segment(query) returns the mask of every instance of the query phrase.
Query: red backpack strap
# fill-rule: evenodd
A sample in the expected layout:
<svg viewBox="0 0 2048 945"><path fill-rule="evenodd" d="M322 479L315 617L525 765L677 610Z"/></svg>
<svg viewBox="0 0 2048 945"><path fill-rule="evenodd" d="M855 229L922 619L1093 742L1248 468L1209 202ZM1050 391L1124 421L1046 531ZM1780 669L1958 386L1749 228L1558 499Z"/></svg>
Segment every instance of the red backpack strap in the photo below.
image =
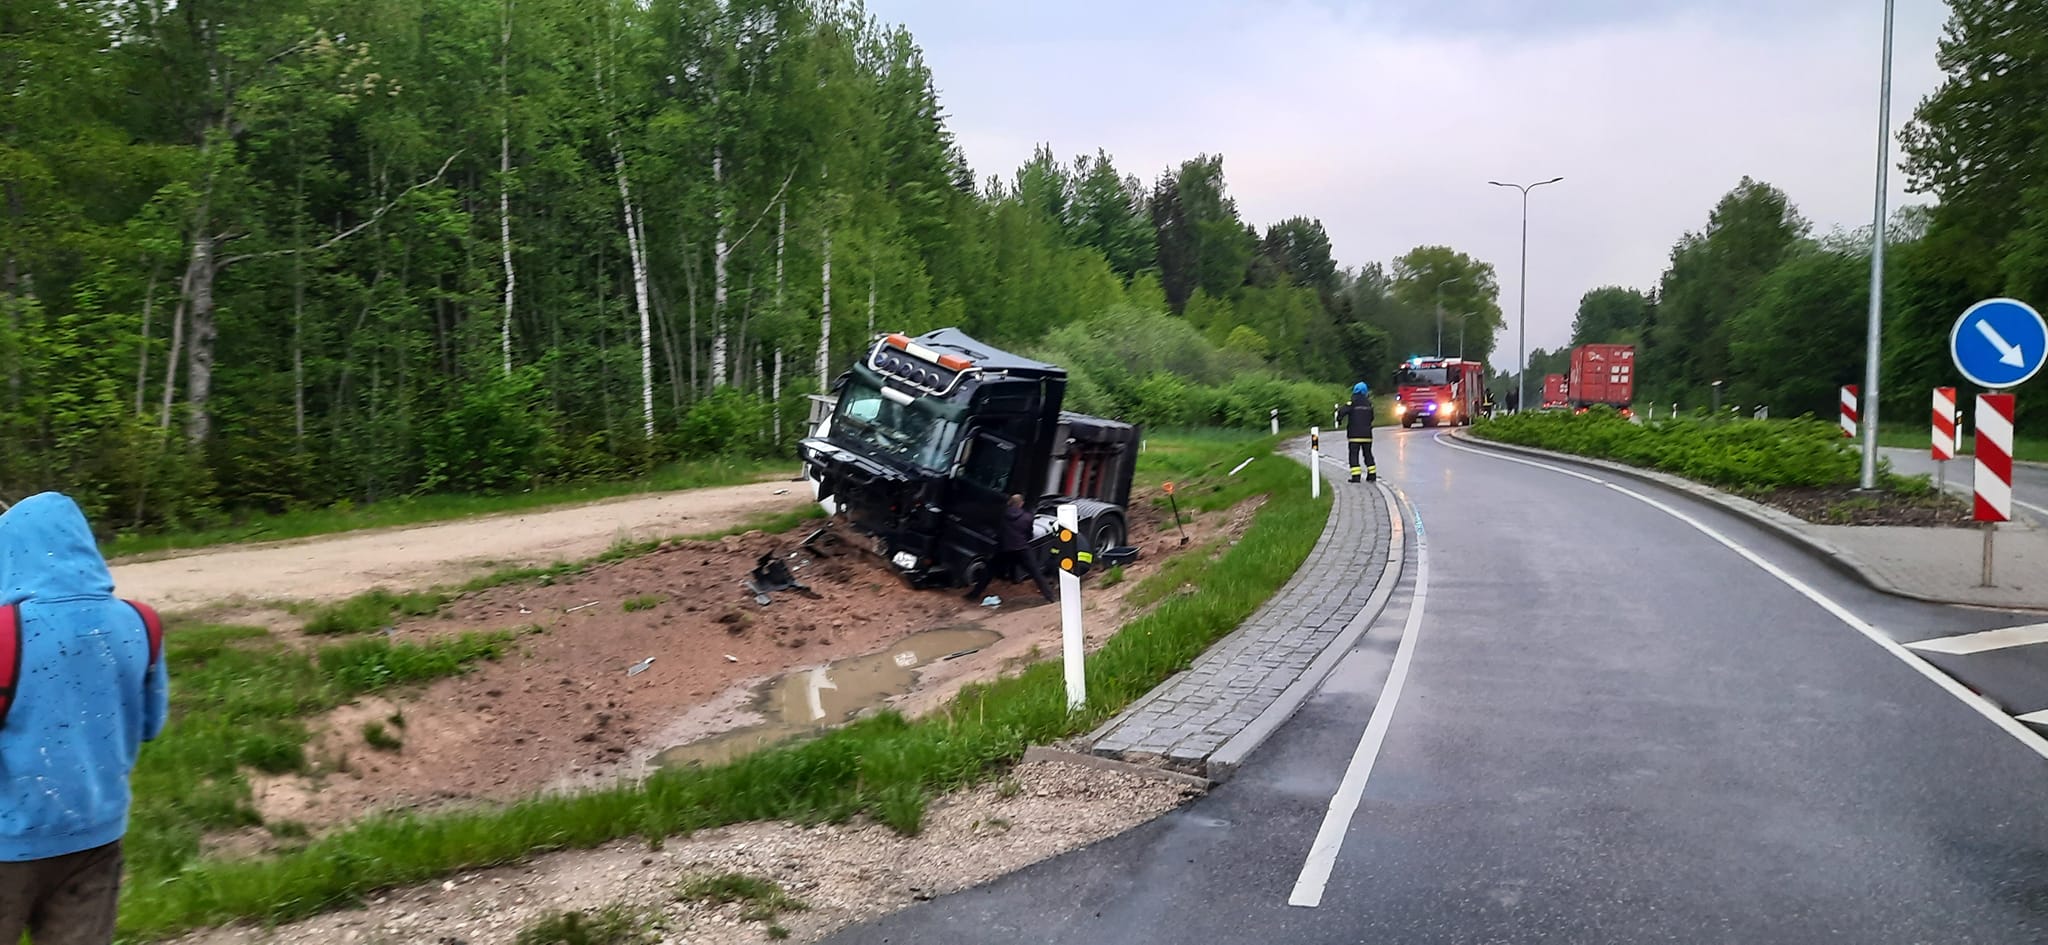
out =
<svg viewBox="0 0 2048 945"><path fill-rule="evenodd" d="M22 641L17 607L11 605L0 606L0 727L4 727L7 714L12 704L19 681Z"/></svg>
<svg viewBox="0 0 2048 945"><path fill-rule="evenodd" d="M153 668L161 659L164 632L162 620L156 611L148 605L134 600L125 601L137 614L142 620L148 637L149 667Z"/></svg>

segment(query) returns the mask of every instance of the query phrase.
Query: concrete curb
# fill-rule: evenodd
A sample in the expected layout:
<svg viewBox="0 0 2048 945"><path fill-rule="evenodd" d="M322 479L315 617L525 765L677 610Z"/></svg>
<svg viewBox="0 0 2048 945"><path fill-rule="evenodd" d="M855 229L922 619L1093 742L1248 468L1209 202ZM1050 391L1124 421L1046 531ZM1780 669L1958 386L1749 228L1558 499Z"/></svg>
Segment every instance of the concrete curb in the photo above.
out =
<svg viewBox="0 0 2048 945"><path fill-rule="evenodd" d="M1206 791L1213 784L1210 780L1197 775L1085 753L1069 751L1045 746L1029 746L1023 757L1023 762L1049 762L1066 764L1164 781Z"/></svg>
<svg viewBox="0 0 2048 945"><path fill-rule="evenodd" d="M1684 493L1735 514L1791 542L1842 573L1882 593L1906 599L1944 605L2009 610L2027 610L2031 608L1959 600L1911 592L1888 582L1854 555L1805 530L1806 522L1782 511L1677 476L1606 460L1481 439L1467 432L1457 431L1447 435L1475 448L1532 456L1603 470Z"/></svg>
<svg viewBox="0 0 2048 945"><path fill-rule="evenodd" d="M1405 554L1405 499L1383 482L1376 483L1386 503L1391 526L1388 560L1365 606L1357 613L1270 707L1214 751L1205 764L1210 781L1220 783L1232 777L1247 757L1266 742L1322 684L1359 639L1380 617L1401 577Z"/></svg>

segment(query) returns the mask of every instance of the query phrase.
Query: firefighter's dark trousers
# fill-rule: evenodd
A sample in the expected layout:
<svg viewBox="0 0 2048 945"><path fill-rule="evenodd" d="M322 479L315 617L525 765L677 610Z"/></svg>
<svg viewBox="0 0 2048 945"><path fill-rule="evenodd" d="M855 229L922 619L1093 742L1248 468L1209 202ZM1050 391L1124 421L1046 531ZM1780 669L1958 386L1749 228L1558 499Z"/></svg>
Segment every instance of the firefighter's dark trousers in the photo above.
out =
<svg viewBox="0 0 2048 945"><path fill-rule="evenodd" d="M1376 469L1372 449L1372 441L1370 437L1365 438L1350 438L1349 445L1350 474L1352 481L1358 481L1361 474L1376 480Z"/></svg>

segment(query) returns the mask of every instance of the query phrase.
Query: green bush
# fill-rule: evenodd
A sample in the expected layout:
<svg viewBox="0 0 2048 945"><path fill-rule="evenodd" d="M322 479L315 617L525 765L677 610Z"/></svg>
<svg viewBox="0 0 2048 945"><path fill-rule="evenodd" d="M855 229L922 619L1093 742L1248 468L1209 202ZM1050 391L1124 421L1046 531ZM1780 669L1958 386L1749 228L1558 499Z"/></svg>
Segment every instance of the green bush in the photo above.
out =
<svg viewBox="0 0 2048 945"><path fill-rule="evenodd" d="M1526 412L1480 423L1473 432L1486 439L1617 461L1669 472L1712 485L1743 491L1760 491L1804 487L1822 488L1854 485L1859 481L1860 454L1834 425L1808 419L1781 421L1683 419L1637 424L1604 407L1581 415L1567 412Z"/></svg>
<svg viewBox="0 0 2048 945"><path fill-rule="evenodd" d="M680 419L676 439L682 454L693 456L729 455L738 456L764 456L773 448L771 434L774 415L774 403L729 387L723 387L693 404Z"/></svg>
<svg viewBox="0 0 2048 945"><path fill-rule="evenodd" d="M492 375L464 386L459 407L434 418L422 439L426 472L420 491L493 492L525 484L555 465L554 427L542 386L543 374L531 365L507 375Z"/></svg>

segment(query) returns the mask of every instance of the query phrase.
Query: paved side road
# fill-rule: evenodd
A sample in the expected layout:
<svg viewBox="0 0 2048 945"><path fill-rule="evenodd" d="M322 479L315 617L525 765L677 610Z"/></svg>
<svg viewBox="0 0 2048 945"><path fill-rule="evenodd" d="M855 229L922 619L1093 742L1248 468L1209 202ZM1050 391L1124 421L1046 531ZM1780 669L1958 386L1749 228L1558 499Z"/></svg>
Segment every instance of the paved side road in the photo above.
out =
<svg viewBox="0 0 2048 945"><path fill-rule="evenodd" d="M2048 526L2048 468L2029 464L2014 464L2014 508L2017 514L2031 516L2038 525ZM1882 448L1879 455L1891 462L1893 469L1902 474L1935 476L1940 465L1933 460L1929 449ZM1964 455L1947 464L1946 480L1950 491L1968 495L1973 489L1975 457Z"/></svg>
<svg viewBox="0 0 2048 945"><path fill-rule="evenodd" d="M1131 760L1153 755L1220 779L1241 756L1242 748L1263 738L1278 719L1261 720L1263 714L1285 715L1307 691L1289 692L1326 650L1345 636L1371 604L1380 581L1393 578L1387 563L1392 532L1386 490L1376 485L1332 481L1333 509L1322 536L1293 578L1243 625L1200 657L1191 667L1139 701L1093 736L1094 753Z"/></svg>

